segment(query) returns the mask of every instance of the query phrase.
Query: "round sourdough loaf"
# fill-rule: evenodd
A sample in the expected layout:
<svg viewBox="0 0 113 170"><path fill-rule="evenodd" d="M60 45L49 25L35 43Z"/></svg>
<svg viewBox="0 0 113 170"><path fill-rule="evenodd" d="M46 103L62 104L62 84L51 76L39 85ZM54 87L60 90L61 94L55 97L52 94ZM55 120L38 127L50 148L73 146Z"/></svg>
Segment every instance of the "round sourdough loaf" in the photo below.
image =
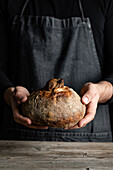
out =
<svg viewBox="0 0 113 170"><path fill-rule="evenodd" d="M28 100L24 103L22 104L22 108L23 114L27 117L29 117L33 123L40 125L52 127L68 128L73 126L77 124L84 116L85 115L86 107L84 104L82 104L80 96L71 88L64 86L64 80L62 79L50 79L46 84L44 88L40 89L39 90L32 93L28 96Z"/></svg>

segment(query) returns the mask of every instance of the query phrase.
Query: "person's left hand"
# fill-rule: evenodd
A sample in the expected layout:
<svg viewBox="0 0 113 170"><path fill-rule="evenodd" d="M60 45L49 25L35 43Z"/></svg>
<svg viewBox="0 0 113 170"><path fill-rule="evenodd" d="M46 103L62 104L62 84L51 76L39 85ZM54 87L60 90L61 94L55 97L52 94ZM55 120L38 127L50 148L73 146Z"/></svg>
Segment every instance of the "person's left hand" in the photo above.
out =
<svg viewBox="0 0 113 170"><path fill-rule="evenodd" d="M74 129L78 128L83 127L87 124L94 119L96 112L98 102L99 98L99 91L96 85L92 83L86 83L81 90L80 94L82 97L82 104L83 102L86 106L86 113L84 117L81 121L79 121L77 125L69 128L70 129Z"/></svg>
<svg viewBox="0 0 113 170"><path fill-rule="evenodd" d="M98 103L103 103L110 99L112 96L113 92L113 88L111 84L111 83L104 81L101 82L96 84L90 82L85 84L81 90L80 94L82 97L82 103L86 105L86 113L83 119L79 121L77 125L69 128L70 129L75 129L83 127L87 126L85 125L87 124L95 118L96 111Z"/></svg>

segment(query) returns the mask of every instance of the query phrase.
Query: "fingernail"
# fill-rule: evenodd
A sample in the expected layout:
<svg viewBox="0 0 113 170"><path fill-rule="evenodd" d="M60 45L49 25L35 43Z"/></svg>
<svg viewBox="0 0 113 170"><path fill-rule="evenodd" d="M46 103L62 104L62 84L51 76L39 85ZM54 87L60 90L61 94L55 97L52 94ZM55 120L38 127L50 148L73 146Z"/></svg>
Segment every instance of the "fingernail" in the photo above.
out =
<svg viewBox="0 0 113 170"><path fill-rule="evenodd" d="M86 97L83 97L83 102L86 104L88 104L88 100L89 102L88 97L84 96Z"/></svg>
<svg viewBox="0 0 113 170"><path fill-rule="evenodd" d="M78 125L81 127L83 127L83 124L80 124L82 125Z"/></svg>
<svg viewBox="0 0 113 170"><path fill-rule="evenodd" d="M85 127L87 125L85 124L84 123L82 127Z"/></svg>
<svg viewBox="0 0 113 170"><path fill-rule="evenodd" d="M31 125L32 121L31 123L31 120L27 120L27 124L30 125Z"/></svg>
<svg viewBox="0 0 113 170"><path fill-rule="evenodd" d="M87 125L85 124L81 124L81 127L85 127Z"/></svg>

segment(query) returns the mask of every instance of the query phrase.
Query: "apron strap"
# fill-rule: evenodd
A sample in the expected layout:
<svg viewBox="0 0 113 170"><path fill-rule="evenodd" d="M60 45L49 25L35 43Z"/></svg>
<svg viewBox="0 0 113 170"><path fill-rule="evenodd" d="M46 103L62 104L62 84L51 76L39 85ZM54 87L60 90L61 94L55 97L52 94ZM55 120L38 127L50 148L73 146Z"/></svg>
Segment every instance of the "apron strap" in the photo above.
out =
<svg viewBox="0 0 113 170"><path fill-rule="evenodd" d="M81 0L78 0L80 10L81 14L82 21L85 22L85 19L82 5ZM21 19L23 15L26 7L29 2L29 0L26 0L21 12L20 17Z"/></svg>
<svg viewBox="0 0 113 170"><path fill-rule="evenodd" d="M22 18L23 15L27 5L29 2L29 0L26 0L25 4L24 5L20 14L20 18Z"/></svg>
<svg viewBox="0 0 113 170"><path fill-rule="evenodd" d="M82 5L81 0L78 0L80 10L81 14L82 21L85 22L85 18L83 10L83 6Z"/></svg>

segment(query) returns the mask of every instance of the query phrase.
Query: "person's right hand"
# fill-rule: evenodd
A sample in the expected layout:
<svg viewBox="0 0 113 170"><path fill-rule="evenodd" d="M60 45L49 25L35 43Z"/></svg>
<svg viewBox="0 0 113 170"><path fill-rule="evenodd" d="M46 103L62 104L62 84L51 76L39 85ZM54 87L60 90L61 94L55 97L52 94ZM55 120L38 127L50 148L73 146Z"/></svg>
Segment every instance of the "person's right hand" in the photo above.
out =
<svg viewBox="0 0 113 170"><path fill-rule="evenodd" d="M25 102L26 101L28 96L30 95L27 89L21 86L16 86L16 88L12 87L8 88L5 92L4 94L4 98L6 102L9 106L11 106L13 114L14 120L17 122L30 128L39 129L48 129L48 127L44 126L40 126L33 124L31 120L29 118L25 117L19 113L19 106L20 104Z"/></svg>

